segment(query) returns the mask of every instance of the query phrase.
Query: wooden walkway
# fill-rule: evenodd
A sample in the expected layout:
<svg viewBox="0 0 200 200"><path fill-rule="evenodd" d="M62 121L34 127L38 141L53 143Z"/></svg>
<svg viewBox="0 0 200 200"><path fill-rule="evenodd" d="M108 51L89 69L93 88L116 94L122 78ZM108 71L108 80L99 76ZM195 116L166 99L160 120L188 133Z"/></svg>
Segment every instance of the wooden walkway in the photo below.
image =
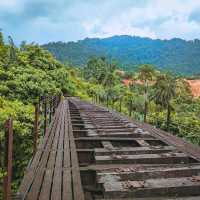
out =
<svg viewBox="0 0 200 200"><path fill-rule="evenodd" d="M50 126L44 139L40 145L37 152L32 161L27 169L19 190L19 196L21 199L34 200L50 200L48 199L56 200L69 199L80 200L84 199L82 187L80 177L78 161L77 157L72 129L70 121L69 110L67 101L63 101L58 107L51 125Z"/></svg>
<svg viewBox="0 0 200 200"><path fill-rule="evenodd" d="M125 117L101 107L81 101L76 98L68 98L60 103L50 126L34 157L26 171L19 190L19 199L34 200L101 200L105 199L114 200L194 200L200 200L200 148L194 146L174 136L154 128L147 124L142 124L131 121Z"/></svg>

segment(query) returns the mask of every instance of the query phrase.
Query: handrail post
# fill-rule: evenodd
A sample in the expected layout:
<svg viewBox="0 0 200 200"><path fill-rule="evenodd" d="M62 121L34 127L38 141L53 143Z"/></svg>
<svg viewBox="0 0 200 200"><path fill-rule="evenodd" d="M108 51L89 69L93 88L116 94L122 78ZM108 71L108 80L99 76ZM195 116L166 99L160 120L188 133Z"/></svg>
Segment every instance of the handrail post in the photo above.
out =
<svg viewBox="0 0 200 200"><path fill-rule="evenodd" d="M55 112L55 105L56 101L55 103L56 99L54 95L53 100L53 115Z"/></svg>
<svg viewBox="0 0 200 200"><path fill-rule="evenodd" d="M7 173L4 178L4 192L3 197L4 195L4 200L11 200L11 195L12 191L11 191L12 173L12 168L13 150L13 122L12 118L11 118L6 121L6 129L7 131L5 133L5 145L6 149L5 156L5 165Z"/></svg>
<svg viewBox="0 0 200 200"><path fill-rule="evenodd" d="M57 95L56 97L56 109L58 107L59 101L59 97Z"/></svg>
<svg viewBox="0 0 200 200"><path fill-rule="evenodd" d="M47 127L47 98L45 95L44 102L44 137L46 135Z"/></svg>
<svg viewBox="0 0 200 200"><path fill-rule="evenodd" d="M49 104L49 125L51 123L52 117L52 97L50 97Z"/></svg>
<svg viewBox="0 0 200 200"><path fill-rule="evenodd" d="M34 135L34 143L33 146L34 144L33 149L33 155L35 155L37 149L38 135L39 131L38 127L39 123L39 104L37 104L39 103L35 104L35 114L34 118L35 116L34 121L34 133L33 131Z"/></svg>
<svg viewBox="0 0 200 200"><path fill-rule="evenodd" d="M0 166L2 170L3 168L3 153L2 140L0 136ZM3 179L1 179L0 182L0 186L2 190L5 189L3 187ZM2 195L3 195L3 194L2 193ZM2 191L2 192L3 192L3 191Z"/></svg>

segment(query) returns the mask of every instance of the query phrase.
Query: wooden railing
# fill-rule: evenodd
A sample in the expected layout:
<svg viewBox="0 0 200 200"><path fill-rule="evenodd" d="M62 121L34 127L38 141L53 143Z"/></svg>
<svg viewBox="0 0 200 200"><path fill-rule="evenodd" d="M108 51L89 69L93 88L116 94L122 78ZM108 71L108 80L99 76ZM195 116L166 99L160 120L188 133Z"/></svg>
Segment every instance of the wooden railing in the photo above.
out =
<svg viewBox="0 0 200 200"><path fill-rule="evenodd" d="M45 136L48 127L51 122L54 115L55 111L59 104L61 100L61 95L57 95L59 96L41 96L34 106L35 108L34 116L33 133L33 157L37 149L38 143L38 139ZM12 194L11 183L12 185L12 177L13 155L13 120L11 116L5 123L4 137L3 144L2 143L1 138L0 140L0 167L4 169L5 173L1 183L2 187L3 195L3 200L11 200L13 195Z"/></svg>

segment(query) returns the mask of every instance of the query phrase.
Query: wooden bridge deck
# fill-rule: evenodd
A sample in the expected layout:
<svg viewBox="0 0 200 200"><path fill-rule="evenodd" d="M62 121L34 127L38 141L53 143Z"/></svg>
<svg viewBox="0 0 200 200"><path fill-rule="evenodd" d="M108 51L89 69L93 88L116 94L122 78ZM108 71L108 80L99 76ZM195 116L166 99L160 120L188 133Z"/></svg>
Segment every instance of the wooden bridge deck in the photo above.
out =
<svg viewBox="0 0 200 200"><path fill-rule="evenodd" d="M101 200L105 199L114 200L176 200L200 200L200 149L174 136L154 128L150 125L137 123L99 106L83 102L76 98L68 98L60 103L57 109L53 120L44 139L40 144L34 157L26 171L19 190L19 198L30 200Z"/></svg>

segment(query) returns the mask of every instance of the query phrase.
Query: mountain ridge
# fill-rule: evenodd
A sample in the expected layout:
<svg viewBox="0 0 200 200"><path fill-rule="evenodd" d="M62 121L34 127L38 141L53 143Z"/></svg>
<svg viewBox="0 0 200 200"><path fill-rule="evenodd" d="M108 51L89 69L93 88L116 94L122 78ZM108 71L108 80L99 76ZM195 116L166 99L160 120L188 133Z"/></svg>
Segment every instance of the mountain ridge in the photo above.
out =
<svg viewBox="0 0 200 200"><path fill-rule="evenodd" d="M144 38L137 36L121 35L123 36L114 36L106 38L86 38L83 40L74 41L65 43L60 41L58 42L53 42L46 44L42 45L42 47L50 51L56 58L62 62L69 62L76 66L82 66L86 64L89 57L94 56L103 56L117 60L121 68L129 71L135 69L139 65L148 63L156 66L160 70L164 70L171 71L178 74L188 75L195 74L200 72L200 39L190 40L186 40L178 38L174 38L169 40L165 39L158 39Z"/></svg>

